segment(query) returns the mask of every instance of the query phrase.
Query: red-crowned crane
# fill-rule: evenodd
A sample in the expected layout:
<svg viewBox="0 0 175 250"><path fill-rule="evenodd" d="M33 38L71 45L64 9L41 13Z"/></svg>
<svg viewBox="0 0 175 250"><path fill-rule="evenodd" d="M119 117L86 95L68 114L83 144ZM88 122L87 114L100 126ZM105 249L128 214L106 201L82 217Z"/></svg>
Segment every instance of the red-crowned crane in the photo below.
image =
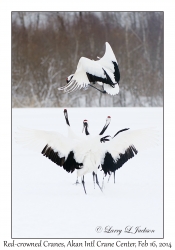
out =
<svg viewBox="0 0 175 250"><path fill-rule="evenodd" d="M72 140L78 140L78 141L82 139L80 136L75 134L72 129L71 129L69 120L68 115L67 109L64 109L64 116L66 121L68 133L68 137ZM75 184L79 184L78 180L78 176Z"/></svg>
<svg viewBox="0 0 175 250"><path fill-rule="evenodd" d="M106 123L101 132L96 137L98 141L98 143L100 143L105 142L110 140L109 137L111 136L106 136L102 137L102 136L106 130L109 125L111 121L111 117L109 116L107 116ZM86 137L87 136L88 136L88 139L92 140L90 139L94 137L90 136L90 134L88 130L88 126L89 126L88 120L84 120L83 123L83 130L85 130ZM96 179L96 184L98 185L101 190L102 191L101 187L100 187L97 175L97 173L93 171L92 174L93 174L94 186L95 189L95 181ZM93 139L92 141L92 149L93 147ZM100 167L99 165L98 168Z"/></svg>
<svg viewBox="0 0 175 250"><path fill-rule="evenodd" d="M69 121L67 109L64 109L64 114L68 130L68 137L72 140L79 140L79 142L82 138L74 133L72 129L70 127L70 123ZM105 126L104 126L99 134L99 144L101 139L101 142L104 142L110 140L106 137L101 138L103 137L102 136L108 127L110 123L111 119L111 118L109 115L106 120ZM87 135L89 140L91 136L88 135L90 135L88 129L88 122L89 121L85 120L83 122L83 131L85 128L85 130L86 137ZM93 171L92 175L93 173L93 179L95 184L95 179L96 177L96 182L99 187L97 176ZM78 181L78 177L77 175L77 179L75 184L76 184L80 183Z"/></svg>
<svg viewBox="0 0 175 250"><path fill-rule="evenodd" d="M108 116L105 125L100 133L100 135L90 139L85 137L80 140L75 139L68 137L66 137L57 132L48 131L22 128L20 130L16 137L16 142L22 144L27 147L37 150L42 153L42 154L53 162L62 167L68 172L72 172L77 169L77 176L82 177L82 182L85 193L86 191L84 181L84 174L95 171L95 174L99 164L99 155L95 153L97 152L100 144L100 139L103 141L102 135L108 127L110 120ZM65 115L66 119L69 117ZM84 122L84 127L86 125ZM85 130L87 130L86 126ZM105 140L107 140L105 136Z"/></svg>
<svg viewBox="0 0 175 250"><path fill-rule="evenodd" d="M126 162L133 157L140 151L146 148L150 148L152 146L156 144L157 132L152 128L147 128L147 129L119 131L114 135L113 139L106 143L100 143L109 139L106 137L101 138L100 135L90 138L85 137L85 138L79 141L71 139L60 134L56 132L39 130L29 129L21 129L16 139L17 142L21 143L25 146L37 149L45 156L68 172L72 172L77 169L77 176L81 176L84 190L86 194L84 179L85 174L94 172L96 174L100 164L105 175L109 173L113 172L120 168ZM88 133L87 126L87 121L84 122L85 129ZM109 124L107 123L104 127L102 131L105 131Z"/></svg>
<svg viewBox="0 0 175 250"><path fill-rule="evenodd" d="M80 58L75 73L67 77L66 82L67 80L67 85L66 85L62 87L58 88L58 90L62 90L65 92L69 93L75 90L83 88L88 88L86 87L90 86L98 90L103 93L107 93L111 95L115 95L119 93L119 89L120 73L117 60L115 56L111 47L107 41L106 44L106 49L105 53L103 57L96 61L83 57ZM99 89L94 86L97 83L102 86L102 90Z"/></svg>

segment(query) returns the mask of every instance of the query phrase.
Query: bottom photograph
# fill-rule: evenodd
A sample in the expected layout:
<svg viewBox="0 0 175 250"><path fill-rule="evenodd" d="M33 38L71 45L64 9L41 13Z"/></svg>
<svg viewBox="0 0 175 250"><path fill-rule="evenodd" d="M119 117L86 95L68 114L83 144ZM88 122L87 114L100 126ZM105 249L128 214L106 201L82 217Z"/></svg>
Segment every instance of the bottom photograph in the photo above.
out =
<svg viewBox="0 0 175 250"><path fill-rule="evenodd" d="M62 238L124 238L164 238L164 224L163 147L163 108L68 108L12 108L12 115L12 215L11 226L12 238L53 238L57 239Z"/></svg>

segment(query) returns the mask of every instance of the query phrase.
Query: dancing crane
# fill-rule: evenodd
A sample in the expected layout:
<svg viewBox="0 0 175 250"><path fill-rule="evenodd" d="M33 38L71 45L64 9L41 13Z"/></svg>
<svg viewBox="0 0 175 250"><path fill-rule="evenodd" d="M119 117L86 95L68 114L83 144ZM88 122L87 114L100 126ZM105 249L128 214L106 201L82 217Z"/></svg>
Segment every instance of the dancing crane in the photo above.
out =
<svg viewBox="0 0 175 250"><path fill-rule="evenodd" d="M91 138L87 138L87 136L81 140L77 141L64 136L59 133L50 131L39 130L31 129L21 129L16 139L17 142L22 144L33 149L37 149L45 156L68 172L73 173L77 168L77 176L81 176L84 190L86 194L84 178L85 174L94 172L96 175L100 164L105 175L110 174L120 168L130 159L135 156L138 152L150 147L156 144L157 135L157 131L155 129L151 128L136 130L131 131L131 130L126 129L118 131L108 143L100 143L107 140L108 140L108 136L101 138L101 133L105 131L109 124L108 122L107 122L99 135ZM88 133L88 125L87 120L83 122L86 134ZM98 186L101 187L98 184L98 180L96 180Z"/></svg>
<svg viewBox="0 0 175 250"><path fill-rule="evenodd" d="M117 60L115 56L111 47L107 41L106 44L106 49L105 53L103 57L96 61L83 57L80 58L77 67L76 72L67 77L66 82L67 80L67 85L66 85L62 87L58 88L58 90L62 90L65 92L69 93L75 90L83 88L87 88L89 86L94 88L98 90L103 93L107 93L111 95L115 95L119 93L119 89L120 73ZM102 86L102 90L99 89L94 86L97 83Z"/></svg>
<svg viewBox="0 0 175 250"><path fill-rule="evenodd" d="M83 127L85 131L86 136L88 136L90 148L88 154L90 154L91 153L92 155L96 153L98 145L98 144L102 144L100 143L105 142L110 140L109 137L111 136L106 136L102 137L102 136L108 127L111 121L111 117L109 115L106 120L106 124L105 125L99 134L100 135L94 136L96 137L91 137L89 132L88 129L88 120L84 120L83 123L84 126ZM100 187L97 175L97 169L101 166L95 166L94 164L94 171L92 171L94 183L94 188L95 186L95 181L96 179L96 183L99 187L101 191L102 191L101 187ZM94 141L95 143L95 148L94 145ZM95 160L96 162L96 159ZM85 190L85 187L84 188Z"/></svg>
<svg viewBox="0 0 175 250"><path fill-rule="evenodd" d="M99 162L99 156L94 158L95 154L97 151L96 143L98 147L98 143L100 138L96 137L89 140L87 137L83 138L79 140L64 136L57 132L40 130L31 129L25 128L21 128L16 137L16 142L22 144L26 147L39 151L46 157L56 164L62 167L66 171L71 173L77 169L77 176L82 176L82 183L84 188L85 194L86 192L84 181L84 174L94 171L96 174L96 170L99 165L98 162L96 166L96 161ZM108 117L105 125L100 133L101 136L104 133L108 126L110 122L110 118ZM71 125L70 124L68 119L67 110L64 111L67 124ZM92 150L92 144L95 149ZM92 160L93 164L89 164ZM87 131L87 128L84 129ZM103 141L103 138L100 139Z"/></svg>

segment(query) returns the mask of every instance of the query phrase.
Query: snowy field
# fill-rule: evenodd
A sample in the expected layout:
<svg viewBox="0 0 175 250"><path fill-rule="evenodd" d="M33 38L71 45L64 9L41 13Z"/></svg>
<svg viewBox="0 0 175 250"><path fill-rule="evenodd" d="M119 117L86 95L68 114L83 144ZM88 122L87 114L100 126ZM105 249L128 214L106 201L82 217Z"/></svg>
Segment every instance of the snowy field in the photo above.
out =
<svg viewBox="0 0 175 250"><path fill-rule="evenodd" d="M72 128L76 133L81 133L83 127L82 123L84 119L88 119L90 133L96 135L100 132L105 123L107 115L110 115L112 119L105 135L113 135L120 129L125 128L136 129L150 127L156 127L160 133L159 145L141 153L123 165L116 173L116 184L113 183L113 175L108 183L108 177L105 178L105 184L103 194L98 187L94 187L91 173L85 176L85 180L87 195L85 195L82 185L74 185L76 178L76 172L70 174L43 156L39 153L31 151L22 147L14 142L14 136L19 126L39 129L57 131L66 135L67 130L63 113L63 109L58 108L26 109L12 109L12 237L15 238L159 238L163 237L163 108L68 108L69 120ZM103 175L101 171L98 174L101 185ZM146 232L135 232L136 227L143 231L146 227ZM110 233L105 232L107 228L112 228ZM126 228L130 229L130 233L125 231Z"/></svg>

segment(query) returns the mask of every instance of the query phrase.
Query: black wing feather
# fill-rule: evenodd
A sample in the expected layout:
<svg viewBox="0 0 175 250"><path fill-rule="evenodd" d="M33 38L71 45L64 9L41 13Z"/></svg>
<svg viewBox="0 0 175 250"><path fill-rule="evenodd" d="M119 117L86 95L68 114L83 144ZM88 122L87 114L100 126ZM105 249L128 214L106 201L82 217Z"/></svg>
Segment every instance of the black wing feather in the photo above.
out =
<svg viewBox="0 0 175 250"><path fill-rule="evenodd" d="M103 83L108 84L113 87L114 87L115 84L114 84L109 76L105 70L103 68L104 73L106 77L105 78L99 77L95 75L89 74L91 73L86 72L88 79L90 83L94 83L98 81L98 82L102 82Z"/></svg>
<svg viewBox="0 0 175 250"><path fill-rule="evenodd" d="M116 62L112 61L114 65L114 77L117 83L119 84L120 78L120 73L119 68Z"/></svg>
<svg viewBox="0 0 175 250"><path fill-rule="evenodd" d="M109 173L114 172L121 167L130 159L134 157L138 152L134 145L132 145L128 147L123 154L121 153L120 153L118 158L117 159L113 159L112 155L108 152L105 154L104 162L101 166L103 171L104 171L105 175L107 174L111 174Z"/></svg>
<svg viewBox="0 0 175 250"><path fill-rule="evenodd" d="M61 157L59 156L59 152L56 152L47 144L43 149L41 153L46 157L50 159L51 161L60 166L64 166L63 167L67 172L71 172L72 173L75 169L79 169L84 165L81 163L77 163L74 158L74 155L73 151L70 152L66 160L65 161L65 157Z"/></svg>

